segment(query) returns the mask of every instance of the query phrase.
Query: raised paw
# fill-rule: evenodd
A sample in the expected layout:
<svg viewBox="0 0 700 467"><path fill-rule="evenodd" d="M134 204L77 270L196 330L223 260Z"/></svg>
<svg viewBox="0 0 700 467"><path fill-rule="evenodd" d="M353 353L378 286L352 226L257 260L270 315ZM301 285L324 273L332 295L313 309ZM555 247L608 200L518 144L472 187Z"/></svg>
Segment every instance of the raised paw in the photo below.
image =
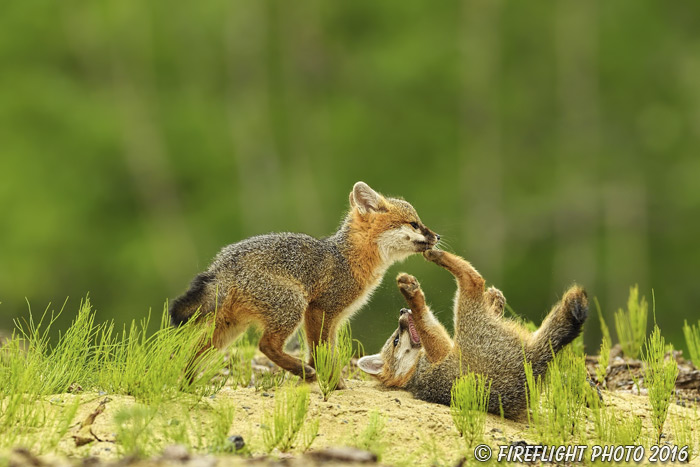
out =
<svg viewBox="0 0 700 467"><path fill-rule="evenodd" d="M431 249L424 252L423 253L424 258L429 261L433 262L437 264L441 264L442 259L444 255L444 251L441 250Z"/></svg>
<svg viewBox="0 0 700 467"><path fill-rule="evenodd" d="M407 298L413 297L416 293L420 291L420 284L414 276L404 273L400 273L397 277L397 284L402 294Z"/></svg>
<svg viewBox="0 0 700 467"><path fill-rule="evenodd" d="M584 289L578 286L572 286L565 294L562 300L563 307L570 312L574 320L578 323L582 323L587 319L588 313L588 305L587 294Z"/></svg>
<svg viewBox="0 0 700 467"><path fill-rule="evenodd" d="M484 292L484 299L486 307L491 310L498 315L502 315L505 307L506 300L502 292L498 289L492 286Z"/></svg>

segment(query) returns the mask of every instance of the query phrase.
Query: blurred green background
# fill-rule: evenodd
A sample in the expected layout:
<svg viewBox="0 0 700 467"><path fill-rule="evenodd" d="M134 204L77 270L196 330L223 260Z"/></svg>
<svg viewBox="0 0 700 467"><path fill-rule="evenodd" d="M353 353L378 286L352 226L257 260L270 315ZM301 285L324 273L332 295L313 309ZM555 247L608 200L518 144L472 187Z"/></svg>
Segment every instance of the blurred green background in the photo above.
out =
<svg viewBox="0 0 700 467"><path fill-rule="evenodd" d="M470 259L488 281L503 290L512 308L537 322L574 280L598 297L611 326L613 311L625 304L629 286L637 283L649 300L654 288L660 327L678 348L684 345L680 328L684 319L697 320L700 214L700 2L580 2L452 1L436 2L212 1L198 2L108 0L89 2L28 0L2 3L0 13L0 328L10 329L12 319L28 314L25 296L36 313L52 302L55 309L70 295L62 325L67 325L88 291L100 318L125 322L162 309L165 299L177 297L223 245L269 231L296 231L318 236L331 234L342 219L353 182L363 180L384 194L403 196L415 206L425 223L444 237L444 247ZM371 301L353 320L353 331L369 351L377 350L395 326L402 300L392 281L400 269L417 275L441 320L451 325L452 277L416 256L392 268ZM585 332L589 351L597 351L599 328L594 309Z"/></svg>

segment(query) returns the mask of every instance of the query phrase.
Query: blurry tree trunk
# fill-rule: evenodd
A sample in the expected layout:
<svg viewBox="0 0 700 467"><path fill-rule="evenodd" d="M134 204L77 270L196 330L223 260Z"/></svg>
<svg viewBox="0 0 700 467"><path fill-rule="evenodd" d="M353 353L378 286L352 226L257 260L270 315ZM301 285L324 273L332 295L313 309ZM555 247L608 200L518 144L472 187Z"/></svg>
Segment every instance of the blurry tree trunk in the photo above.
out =
<svg viewBox="0 0 700 467"><path fill-rule="evenodd" d="M319 234L329 233L321 203L321 197L314 171L317 167L317 161L312 160L312 154L317 153L319 148L309 147L318 143L318 135L314 133L314 103L319 91L313 87L314 66L324 61L318 56L323 54L323 30L320 16L323 5L318 1L308 1L300 3L292 3L282 0L268 0L271 24L273 33L270 37L270 64L274 67L270 72L276 77L272 93L275 130L286 161L286 185L293 196L290 212L294 213L305 232ZM345 190L339 190L336 195L341 199L345 198Z"/></svg>
<svg viewBox="0 0 700 467"><path fill-rule="evenodd" d="M557 200L554 224L556 246L553 266L552 296L560 296L562 288L575 281L588 288L594 295L596 278L600 209L599 181L600 123L597 53L598 18L595 2L580 2L573 0L565 0L556 4L554 32L558 104L559 109L558 144L555 168L555 183L553 194Z"/></svg>
<svg viewBox="0 0 700 467"><path fill-rule="evenodd" d="M299 136L300 121L303 117L303 100L295 102L290 94L297 86L291 86L289 67L296 67L295 59L299 49L297 24L289 24L295 10L303 7L273 0L242 5L234 1L235 7L230 11L224 32L227 49L228 99L230 127L238 170L237 190L244 230L247 234L275 228L282 222L290 222L290 213L295 213L307 230L318 231L323 223L311 162ZM290 192L290 187L295 199L288 199L282 194Z"/></svg>
<svg viewBox="0 0 700 467"><path fill-rule="evenodd" d="M129 30L131 39L126 47L112 48L111 63L115 101L122 118L124 145L123 155L135 188L145 207L146 215L145 222L148 229L155 268L169 288L174 291L182 289L182 270L187 271L197 264L196 248L189 231L178 195L174 173L171 166L161 131L156 124L157 119L153 107L155 87L152 53L153 41L148 19L133 9L124 8L119 11L122 30Z"/></svg>
<svg viewBox="0 0 700 467"><path fill-rule="evenodd" d="M238 178L231 187L238 195L238 216L243 224L241 230L244 235L252 234L258 228L271 227L274 219L283 214L279 201L282 194L282 169L279 156L279 141L274 135L271 123L273 109L270 92L271 87L268 48L270 24L266 1L242 4L234 1L228 14L224 34L226 49L227 94L226 96L233 148L233 156L236 160Z"/></svg>
<svg viewBox="0 0 700 467"><path fill-rule="evenodd" d="M628 179L619 179L607 186L604 195L605 217L605 274L606 297L605 305L606 313L609 317L619 307L625 308L630 285L639 284L642 288L642 294L649 297L651 291L643 285L649 283L649 241L647 204L645 184L640 173L630 167L632 177Z"/></svg>
<svg viewBox="0 0 700 467"><path fill-rule="evenodd" d="M499 111L499 91L498 86L500 75L501 47L500 39L502 2L498 0L466 0L462 3L460 41L461 60L464 65L462 71L463 93L461 97L462 109L462 118L460 134L460 194L464 207L462 234L466 241L467 249L464 253L486 274L490 282L498 283L502 279L505 248L506 217L503 211L503 158L501 152L501 125Z"/></svg>

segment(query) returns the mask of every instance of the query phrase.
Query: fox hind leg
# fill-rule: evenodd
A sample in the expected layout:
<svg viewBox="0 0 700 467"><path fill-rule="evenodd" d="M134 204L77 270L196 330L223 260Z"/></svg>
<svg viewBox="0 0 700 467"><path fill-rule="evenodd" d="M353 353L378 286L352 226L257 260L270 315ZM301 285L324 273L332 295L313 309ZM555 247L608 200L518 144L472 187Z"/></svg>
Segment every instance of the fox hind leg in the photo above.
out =
<svg viewBox="0 0 700 467"><path fill-rule="evenodd" d="M310 307L304 312L304 327L308 346L309 356L308 364L313 368L315 364L313 357L314 349L322 342L331 341L333 344L335 341L336 325L335 321L322 310Z"/></svg>
<svg viewBox="0 0 700 467"><path fill-rule="evenodd" d="M313 369L315 369L314 353L317 346L323 342L329 342L332 346L336 345L336 337L338 330L338 319L327 314L323 310L310 307L306 311L304 317L304 324L309 351L308 366ZM341 390L347 387L342 376L338 381L336 388Z"/></svg>
<svg viewBox="0 0 700 467"><path fill-rule="evenodd" d="M214 329L211 335L203 339L197 352L188 363L185 372L187 378L191 384L196 376L202 363L202 359L207 352L213 348L222 350L248 327L251 320L251 314L241 307L233 306L230 304L225 304L216 313ZM201 316L200 320L206 321L212 319L212 315Z"/></svg>
<svg viewBox="0 0 700 467"><path fill-rule="evenodd" d="M484 301L486 308L491 311L497 316L503 316L506 300L502 292L498 289L492 286L484 292Z"/></svg>
<svg viewBox="0 0 700 467"><path fill-rule="evenodd" d="M284 351L284 346L288 337L293 333L295 329L285 330L266 328L262 334L259 345L261 352L277 365L293 374L303 378L306 382L315 380L315 370L301 360L290 355Z"/></svg>
<svg viewBox="0 0 700 467"><path fill-rule="evenodd" d="M533 334L528 357L533 363L533 369L540 374L544 373L548 362L552 359L553 355L576 338L580 333L583 325L588 315L588 304L587 295L584 289L578 286L573 286L565 294L543 321L539 329Z"/></svg>

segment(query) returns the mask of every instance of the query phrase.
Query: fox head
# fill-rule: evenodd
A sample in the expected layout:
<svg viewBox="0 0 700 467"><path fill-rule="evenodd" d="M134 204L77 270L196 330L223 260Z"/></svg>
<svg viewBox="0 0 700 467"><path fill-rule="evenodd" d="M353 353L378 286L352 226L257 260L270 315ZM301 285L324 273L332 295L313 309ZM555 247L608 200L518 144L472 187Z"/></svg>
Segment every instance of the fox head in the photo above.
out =
<svg viewBox="0 0 700 467"><path fill-rule="evenodd" d="M376 244L380 257L385 263L389 263L401 260L414 253L422 252L433 248L441 237L423 224L413 206L405 200L397 198L385 198L363 182L356 182L349 196L351 209L349 216L350 233L354 238L364 243L368 241Z"/></svg>
<svg viewBox="0 0 700 467"><path fill-rule="evenodd" d="M375 376L387 387L403 387L408 383L414 372L422 351L422 347L419 335L414 325L411 310L404 308L400 310L399 324L398 328L385 343L379 354L362 357L358 362L359 369L367 373Z"/></svg>

